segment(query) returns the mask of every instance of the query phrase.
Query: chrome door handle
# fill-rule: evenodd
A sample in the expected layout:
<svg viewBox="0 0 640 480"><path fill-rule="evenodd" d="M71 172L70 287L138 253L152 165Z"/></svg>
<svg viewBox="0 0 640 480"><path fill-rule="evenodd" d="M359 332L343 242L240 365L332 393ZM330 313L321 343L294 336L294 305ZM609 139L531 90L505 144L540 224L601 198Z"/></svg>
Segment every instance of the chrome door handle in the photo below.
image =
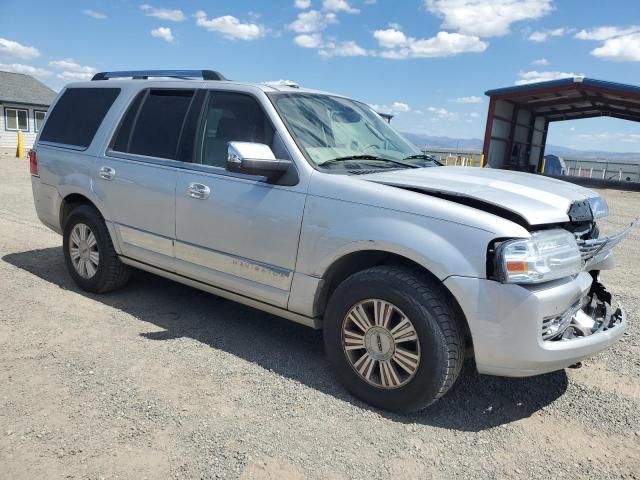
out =
<svg viewBox="0 0 640 480"><path fill-rule="evenodd" d="M187 189L187 193L191 198L200 199L207 199L210 194L210 188L204 184L198 183L190 183Z"/></svg>
<svg viewBox="0 0 640 480"><path fill-rule="evenodd" d="M98 175L99 173L100 178L107 180L112 180L115 175L116 171L112 167L104 166L99 169Z"/></svg>

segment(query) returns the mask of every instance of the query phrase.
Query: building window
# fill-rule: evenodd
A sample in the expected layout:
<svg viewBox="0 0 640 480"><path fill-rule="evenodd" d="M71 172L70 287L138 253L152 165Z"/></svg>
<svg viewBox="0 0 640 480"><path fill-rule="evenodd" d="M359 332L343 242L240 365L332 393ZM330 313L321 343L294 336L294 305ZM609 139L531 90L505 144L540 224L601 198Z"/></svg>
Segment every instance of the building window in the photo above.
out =
<svg viewBox="0 0 640 480"><path fill-rule="evenodd" d="M39 132L40 129L46 113L47 112L43 111L34 110L34 128L35 132Z"/></svg>
<svg viewBox="0 0 640 480"><path fill-rule="evenodd" d="M28 110L24 109L8 108L5 107L5 128L8 130L18 131L17 130L25 131L29 131L28 122Z"/></svg>

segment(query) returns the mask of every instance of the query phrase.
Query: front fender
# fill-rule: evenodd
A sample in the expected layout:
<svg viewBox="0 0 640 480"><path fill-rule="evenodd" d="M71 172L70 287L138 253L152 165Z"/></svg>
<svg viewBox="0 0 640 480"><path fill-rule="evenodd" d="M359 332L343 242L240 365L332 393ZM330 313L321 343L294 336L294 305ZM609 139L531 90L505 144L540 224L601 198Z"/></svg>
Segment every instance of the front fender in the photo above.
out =
<svg viewBox="0 0 640 480"><path fill-rule="evenodd" d="M422 266L441 280L453 275L486 278L486 251L488 243L495 237L494 233L477 228L443 220L371 206L320 197L308 197L301 235L297 271L315 277L323 277L331 265L340 258L353 252L377 250L400 255Z"/></svg>

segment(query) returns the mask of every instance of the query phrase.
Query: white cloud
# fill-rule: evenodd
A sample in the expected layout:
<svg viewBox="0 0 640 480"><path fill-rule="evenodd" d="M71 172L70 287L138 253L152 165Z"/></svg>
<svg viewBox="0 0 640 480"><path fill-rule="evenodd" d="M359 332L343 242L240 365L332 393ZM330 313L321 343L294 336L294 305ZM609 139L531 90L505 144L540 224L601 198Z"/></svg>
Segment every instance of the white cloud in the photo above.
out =
<svg viewBox="0 0 640 480"><path fill-rule="evenodd" d="M540 82L576 77L583 75L572 72L550 71L529 71L527 72L519 72L519 79L514 83L517 85L521 85Z"/></svg>
<svg viewBox="0 0 640 480"><path fill-rule="evenodd" d="M374 37L378 42L381 47L391 49L405 46L409 40L405 34L397 28L396 29L397 25L387 29L381 30L376 30L373 34Z"/></svg>
<svg viewBox="0 0 640 480"><path fill-rule="evenodd" d="M440 107L435 107L431 106L427 108L427 111L432 113L436 115L440 118L443 119L452 120L456 118L457 118L457 114L454 112L448 111L447 109Z"/></svg>
<svg viewBox="0 0 640 480"><path fill-rule="evenodd" d="M415 58L447 57L469 52L483 52L489 45L485 42L481 41L480 37L442 31L437 33L435 37L424 39L419 39L408 37L398 29L392 27L384 30L377 30L373 34L380 46L386 49L379 53L381 57L394 59Z"/></svg>
<svg viewBox="0 0 640 480"><path fill-rule="evenodd" d="M63 71L57 75L57 77L65 80L76 81L81 81L90 80L93 75L79 72Z"/></svg>
<svg viewBox="0 0 640 480"><path fill-rule="evenodd" d="M48 70L28 65L15 63L11 64L6 64L0 63L0 71L7 71L9 72L25 74L38 77L45 77L50 76L54 73Z"/></svg>
<svg viewBox="0 0 640 480"><path fill-rule="evenodd" d="M333 57L350 57L374 55L375 52L368 51L363 48L354 41L339 41L332 39L325 42L320 32L297 35L294 39L295 44L303 48L309 48L318 49L318 54L323 58L327 59Z"/></svg>
<svg viewBox="0 0 640 480"><path fill-rule="evenodd" d="M260 25L252 23L243 23L234 16L229 15L208 19L206 12L199 10L195 15L197 25L210 31L215 31L220 33L226 38L236 40L254 40L263 36L267 33L265 28Z"/></svg>
<svg viewBox="0 0 640 480"><path fill-rule="evenodd" d="M320 48L323 43L322 37L320 33L313 33L311 34L305 34L297 35L294 39L294 43L301 47L306 48Z"/></svg>
<svg viewBox="0 0 640 480"><path fill-rule="evenodd" d="M640 62L640 33L635 33L605 40L603 45L593 50L591 53L594 56L605 60L621 62Z"/></svg>
<svg viewBox="0 0 640 480"><path fill-rule="evenodd" d="M347 57L366 56L370 53L353 41L333 42L334 41L324 44L318 52L320 56L324 58L339 57Z"/></svg>
<svg viewBox="0 0 640 480"><path fill-rule="evenodd" d="M162 39L171 44L174 40L174 37L171 28L167 27L159 27L150 31L152 37L153 37Z"/></svg>
<svg viewBox="0 0 640 480"><path fill-rule="evenodd" d="M501 36L509 33L511 24L520 21L540 18L552 12L553 8L553 0L425 0L426 7L431 12L443 19L442 28L448 28L455 29L464 34L482 37Z"/></svg>
<svg viewBox="0 0 640 480"><path fill-rule="evenodd" d="M305 9L310 8L311 4L311 0L295 0L294 3L294 7L300 9Z"/></svg>
<svg viewBox="0 0 640 480"><path fill-rule="evenodd" d="M316 10L311 10L309 11L299 13L296 20L289 25L289 28L297 33L311 33L323 30L330 24L336 23L336 15L333 13L326 13L326 14Z"/></svg>
<svg viewBox="0 0 640 480"><path fill-rule="evenodd" d="M473 118L479 118L480 116L481 115L477 112L473 112L469 113L469 116Z"/></svg>
<svg viewBox="0 0 640 480"><path fill-rule="evenodd" d="M572 30L564 27L560 27L562 28L550 29L532 32L528 38L528 39L535 42L544 42L551 37L560 37L565 35L571 33Z"/></svg>
<svg viewBox="0 0 640 480"><path fill-rule="evenodd" d="M453 100L453 102L457 103L466 104L477 104L482 102L482 97L476 96L467 96L463 97L459 97Z"/></svg>
<svg viewBox="0 0 640 480"><path fill-rule="evenodd" d="M148 4L144 4L139 7L145 14L145 15L157 18L162 20L178 22L183 21L187 18L182 11L178 9L155 8Z"/></svg>
<svg viewBox="0 0 640 480"><path fill-rule="evenodd" d="M390 105L386 105L372 104L368 105L377 112L384 113L389 113L394 114L410 112L411 108L407 103L395 101Z"/></svg>
<svg viewBox="0 0 640 480"><path fill-rule="evenodd" d="M323 7L325 10L339 12L343 12L352 14L356 14L360 12L360 10L356 8L351 7L347 1L348 0L323 0Z"/></svg>
<svg viewBox="0 0 640 480"><path fill-rule="evenodd" d="M633 25L628 27L604 26L594 28L586 30L584 29L575 34L574 38L585 40L590 40L603 41L612 38L635 33L640 32L640 26L636 25Z"/></svg>
<svg viewBox="0 0 640 480"><path fill-rule="evenodd" d="M83 9L83 14L92 18L101 20L107 18L106 14L89 9L85 9L84 11Z"/></svg>
<svg viewBox="0 0 640 480"><path fill-rule="evenodd" d="M24 59L28 59L35 58L40 56L40 52L34 47L28 46L23 45L18 42L10 40L4 38L0 38L0 56L7 57L15 57Z"/></svg>
<svg viewBox="0 0 640 480"><path fill-rule="evenodd" d="M549 65L549 61L545 58L541 58L532 61L531 64L537 66L547 66Z"/></svg>
<svg viewBox="0 0 640 480"><path fill-rule="evenodd" d="M96 72L95 68L88 66L83 66L74 61L71 57L66 59L49 62L49 66L63 71L57 74L58 79L59 78L67 80L89 80Z"/></svg>

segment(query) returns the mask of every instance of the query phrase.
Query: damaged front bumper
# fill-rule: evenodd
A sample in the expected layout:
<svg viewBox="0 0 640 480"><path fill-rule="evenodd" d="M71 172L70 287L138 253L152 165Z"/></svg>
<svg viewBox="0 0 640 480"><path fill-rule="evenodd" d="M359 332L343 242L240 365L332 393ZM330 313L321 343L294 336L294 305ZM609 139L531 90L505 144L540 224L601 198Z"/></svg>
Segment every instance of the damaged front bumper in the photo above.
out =
<svg viewBox="0 0 640 480"><path fill-rule="evenodd" d="M523 286L512 284L503 284L490 280L461 277L449 277L444 283L458 300L467 319L471 333L475 360L478 371L484 374L518 377L537 375L562 369L596 354L612 345L622 336L626 328L626 320L623 310L612 308L610 295L599 282L595 282L590 273L582 272L576 276L542 285ZM553 319L559 319L555 326L555 331L550 330Z"/></svg>
<svg viewBox="0 0 640 480"><path fill-rule="evenodd" d="M589 294L576 302L572 307L562 314L543 319L541 335L544 341L565 341L589 336L612 329L624 323L625 319L625 314L623 309L619 307L614 310L611 305L611 295L600 282L595 281L592 285Z"/></svg>

